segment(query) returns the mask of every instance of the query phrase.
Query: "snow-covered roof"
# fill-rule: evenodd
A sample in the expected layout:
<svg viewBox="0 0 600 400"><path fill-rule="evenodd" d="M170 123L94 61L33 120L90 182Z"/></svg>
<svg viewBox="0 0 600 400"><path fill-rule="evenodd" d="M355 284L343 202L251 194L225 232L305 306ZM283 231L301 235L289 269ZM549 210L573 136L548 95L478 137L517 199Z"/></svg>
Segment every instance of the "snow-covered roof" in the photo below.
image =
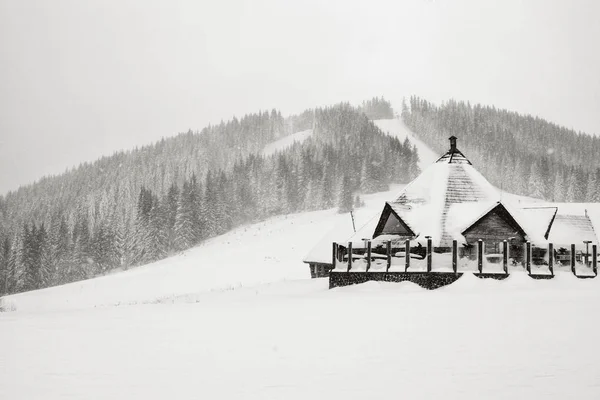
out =
<svg viewBox="0 0 600 400"><path fill-rule="evenodd" d="M518 207L492 185L474 168L469 160L456 148L455 141L451 149L408 185L393 202L388 203L392 209L415 234L415 240L424 240L425 236L432 236L435 247L450 247L452 240L465 241L463 233L481 218L500 205L509 213L524 232L527 240L539 246L546 245L558 209L556 205L540 202L530 205ZM600 229L600 207L598 207L598 224ZM577 237L586 234L582 231Z"/></svg>
<svg viewBox="0 0 600 400"><path fill-rule="evenodd" d="M308 263L317 263L332 264L332 246L334 242L338 242L342 238L347 237L354 231L351 219L349 218L344 218L321 238L303 259L303 262Z"/></svg>
<svg viewBox="0 0 600 400"><path fill-rule="evenodd" d="M553 208L557 210L554 219L551 224L547 242L564 246L573 243L579 247L583 245L583 240L589 240L598 245L598 238L597 233L600 232L600 203L542 203L537 202L529 204L523 204L521 210L527 212L534 212L533 210L543 208Z"/></svg>
<svg viewBox="0 0 600 400"><path fill-rule="evenodd" d="M493 201L483 201L481 202L456 203L450 205L447 215L446 222L446 229L447 233L452 240L456 240L460 243L464 243L465 239L462 234L467 229L497 206L499 202Z"/></svg>
<svg viewBox="0 0 600 400"><path fill-rule="evenodd" d="M450 150L427 168L401 191L395 200L386 203L392 210L415 235L410 241L424 244L427 235L433 238L433 247L451 247L453 239L464 244L465 240L463 233L480 219L499 206L503 207L524 232L527 240L538 246L544 246L551 242L557 245L575 243L579 245L586 239L598 244L596 232L600 232L600 204L596 203L577 204L573 203L548 203L541 201L516 204L509 196L503 195L474 168L471 163L456 147L454 143ZM337 242L344 246L350 241L357 247L362 246L364 238L373 238L379 222L381 211L354 233L348 226L343 230L338 229L324 237L325 245L321 242L304 260L306 261L331 263L331 242ZM378 235L376 240L405 240L398 235Z"/></svg>
<svg viewBox="0 0 600 400"><path fill-rule="evenodd" d="M544 206L542 205L538 207L513 209L517 220L529 236L529 239L532 243L541 245L547 242L548 236L559 208L552 206Z"/></svg>
<svg viewBox="0 0 600 400"><path fill-rule="evenodd" d="M548 240L556 246L568 246L575 243L578 247L582 245L584 241L590 241L596 245L598 241L591 222L587 215L565 215L557 214L554 221Z"/></svg>
<svg viewBox="0 0 600 400"><path fill-rule="evenodd" d="M431 236L435 247L450 247L453 239L458 239L457 229L459 225L458 220L472 222L470 215L474 218L500 200L500 193L475 169L467 158L455 147L440 158L407 186L397 199L389 204L418 237ZM467 204L466 206L454 207L459 204ZM454 211L450 212L453 207Z"/></svg>
<svg viewBox="0 0 600 400"><path fill-rule="evenodd" d="M373 235L378 222L379 214L374 214L365 224L358 228L356 232L349 236L339 238L339 244L346 246L348 242L352 242L354 247L363 245L363 239L369 239L373 238Z"/></svg>

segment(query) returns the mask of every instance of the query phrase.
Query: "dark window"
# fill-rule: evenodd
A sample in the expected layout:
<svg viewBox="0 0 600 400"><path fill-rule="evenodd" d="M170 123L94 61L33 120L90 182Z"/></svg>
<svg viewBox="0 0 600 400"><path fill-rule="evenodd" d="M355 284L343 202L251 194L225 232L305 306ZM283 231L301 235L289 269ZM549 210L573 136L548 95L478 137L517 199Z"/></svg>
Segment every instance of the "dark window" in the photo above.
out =
<svg viewBox="0 0 600 400"><path fill-rule="evenodd" d="M382 234L407 234L407 232L403 225L397 217L392 213L390 213L383 229Z"/></svg>

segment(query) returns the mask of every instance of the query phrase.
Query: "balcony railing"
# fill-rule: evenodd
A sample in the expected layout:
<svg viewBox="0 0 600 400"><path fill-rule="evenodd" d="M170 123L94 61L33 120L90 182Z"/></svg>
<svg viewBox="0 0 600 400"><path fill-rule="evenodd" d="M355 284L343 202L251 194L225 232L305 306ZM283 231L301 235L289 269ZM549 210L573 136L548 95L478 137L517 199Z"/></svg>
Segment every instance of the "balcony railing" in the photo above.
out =
<svg viewBox="0 0 600 400"><path fill-rule="evenodd" d="M333 243L332 259L334 271L359 272L435 272L458 273L470 271L481 274L508 274L515 270L524 270L531 275L554 275L556 270L568 270L578 277L592 277L597 275L598 246L584 241L584 249L573 244L567 247L555 248L553 244L543 247L534 246L529 241L521 245L513 245L507 240L491 243L487 250L485 241L479 239L475 244L459 246L457 240L453 241L451 248L433 248L431 238L427 238L426 247L408 240L401 242L366 240L358 246L350 242L345 246Z"/></svg>

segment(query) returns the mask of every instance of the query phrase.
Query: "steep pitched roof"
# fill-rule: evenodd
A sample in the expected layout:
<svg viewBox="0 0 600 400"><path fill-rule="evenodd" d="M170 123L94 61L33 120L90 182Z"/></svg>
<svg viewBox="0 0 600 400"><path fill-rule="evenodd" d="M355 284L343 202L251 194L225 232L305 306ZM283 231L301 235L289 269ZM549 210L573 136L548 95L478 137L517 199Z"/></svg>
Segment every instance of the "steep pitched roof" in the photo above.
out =
<svg viewBox="0 0 600 400"><path fill-rule="evenodd" d="M456 137L450 137L450 150L408 185L393 202L388 203L393 210L415 234L415 239L431 236L436 247L450 247L453 240L464 241L463 232L500 205L510 216L525 234L528 240L538 245L546 244L558 208L549 206L539 206L522 209L514 207L507 201L502 199L501 193L474 168L472 164L456 146Z"/></svg>
<svg viewBox="0 0 600 400"><path fill-rule="evenodd" d="M448 217L450 209L457 204L469 203L479 210L483 207L487 207L500 200L500 193L473 167L471 163L456 147L455 139L451 138L451 149L408 185L402 193L390 205L393 209L411 229L418 236L432 236L435 247L449 247L455 235L452 231L452 224L448 224ZM469 210L465 207L463 211Z"/></svg>

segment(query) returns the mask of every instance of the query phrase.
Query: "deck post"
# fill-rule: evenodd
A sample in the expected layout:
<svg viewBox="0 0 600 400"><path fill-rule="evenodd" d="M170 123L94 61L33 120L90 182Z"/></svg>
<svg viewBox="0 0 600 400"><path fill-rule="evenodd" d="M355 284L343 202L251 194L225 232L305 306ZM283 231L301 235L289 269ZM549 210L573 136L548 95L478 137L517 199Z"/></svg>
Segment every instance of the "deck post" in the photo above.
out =
<svg viewBox="0 0 600 400"><path fill-rule="evenodd" d="M576 271L576 266L575 268L576 263L575 252L576 252L575 248L575 244L571 244L571 251L570 258L571 270L574 275L577 276Z"/></svg>
<svg viewBox="0 0 600 400"><path fill-rule="evenodd" d="M386 272L388 272L391 266L391 240L388 240L386 243L386 247L387 263Z"/></svg>
<svg viewBox="0 0 600 400"><path fill-rule="evenodd" d="M457 273L457 263L458 251L457 240L453 240L452 247L452 265L453 271L456 275Z"/></svg>
<svg viewBox="0 0 600 400"><path fill-rule="evenodd" d="M405 272L407 272L410 266L410 240L407 239L405 242Z"/></svg>
<svg viewBox="0 0 600 400"><path fill-rule="evenodd" d="M597 245L593 244L595 245L592 245L592 269L595 276L599 275L598 274L597 269Z"/></svg>
<svg viewBox="0 0 600 400"><path fill-rule="evenodd" d="M370 239L367 243L367 257L366 272L368 272L371 266L371 247L372 245Z"/></svg>
<svg viewBox="0 0 600 400"><path fill-rule="evenodd" d="M337 256L338 246L336 242L333 242L332 257L332 261L333 269L337 268L336 267L337 261Z"/></svg>
<svg viewBox="0 0 600 400"><path fill-rule="evenodd" d="M348 255L348 261L347 272L351 272L350 271L352 267L352 242L348 242L348 249L347 247Z"/></svg>
<svg viewBox="0 0 600 400"><path fill-rule="evenodd" d="M585 246L585 250L584 261L586 268L589 267L589 244L592 242L587 240L585 241L584 242Z"/></svg>
<svg viewBox="0 0 600 400"><path fill-rule="evenodd" d="M552 276L554 275L554 254L553 243L549 243L548 246L548 262L549 270Z"/></svg>
<svg viewBox="0 0 600 400"><path fill-rule="evenodd" d="M479 273L481 274L483 269L483 240L481 239L478 240L478 245L477 250L478 254L477 258L478 268Z"/></svg>
<svg viewBox="0 0 600 400"><path fill-rule="evenodd" d="M529 275L531 275L531 243L532 242L528 241L526 243L526 268Z"/></svg>
<svg viewBox="0 0 600 400"><path fill-rule="evenodd" d="M432 240L430 236L427 240L427 272L431 272L432 270Z"/></svg>
<svg viewBox="0 0 600 400"><path fill-rule="evenodd" d="M501 243L503 244L502 250L503 254L503 270L505 274L508 274L508 244L507 240L505 240Z"/></svg>

